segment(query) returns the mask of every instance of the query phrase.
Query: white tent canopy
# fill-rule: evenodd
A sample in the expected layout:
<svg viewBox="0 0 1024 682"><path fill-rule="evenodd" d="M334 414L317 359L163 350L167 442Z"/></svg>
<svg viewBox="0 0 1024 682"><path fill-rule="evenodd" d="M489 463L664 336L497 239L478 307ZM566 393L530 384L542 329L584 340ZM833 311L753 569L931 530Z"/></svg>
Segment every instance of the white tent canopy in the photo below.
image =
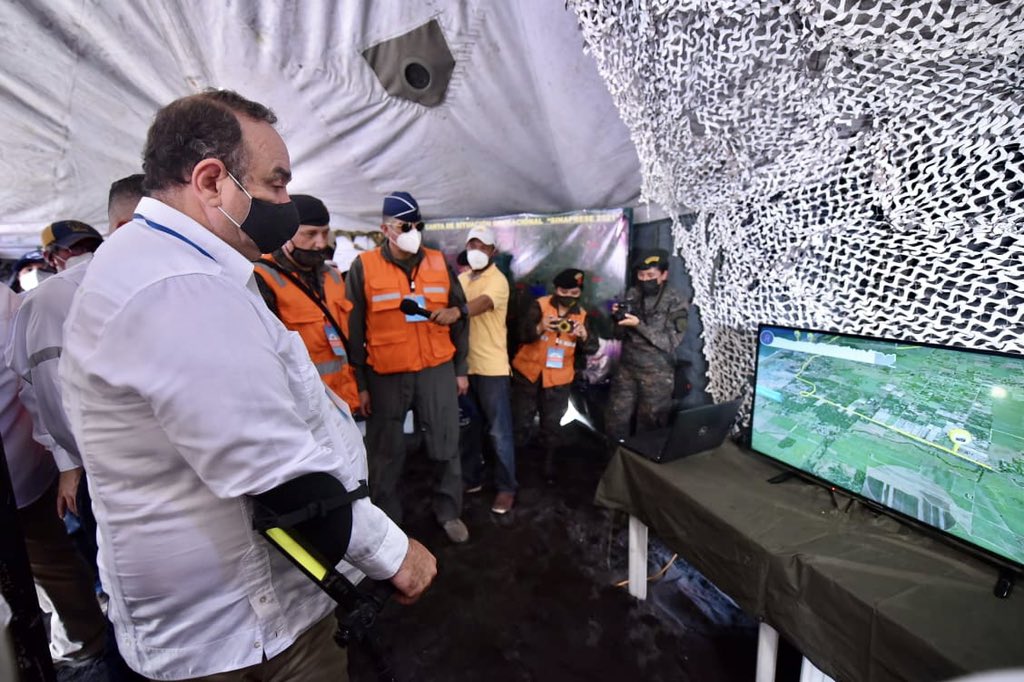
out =
<svg viewBox="0 0 1024 682"><path fill-rule="evenodd" d="M381 197L394 189L406 189L418 197L426 217L481 216L523 212L552 212L636 204L641 184L636 151L591 57L585 54L575 15L561 3L544 0L489 1L359 2L312 1L211 3L194 0L115 3L27 0L0 6L0 116L5 123L0 129L0 252L9 258L37 244L40 228L55 219L82 219L105 231L105 198L111 181L139 170L145 132L156 110L177 97L211 87L231 88L274 109L291 154L295 177L289 190L317 195L329 206L336 229L371 229L378 223ZM389 95L362 55L364 49L407 32L433 19L439 23L456 64L444 103L432 108Z"/></svg>

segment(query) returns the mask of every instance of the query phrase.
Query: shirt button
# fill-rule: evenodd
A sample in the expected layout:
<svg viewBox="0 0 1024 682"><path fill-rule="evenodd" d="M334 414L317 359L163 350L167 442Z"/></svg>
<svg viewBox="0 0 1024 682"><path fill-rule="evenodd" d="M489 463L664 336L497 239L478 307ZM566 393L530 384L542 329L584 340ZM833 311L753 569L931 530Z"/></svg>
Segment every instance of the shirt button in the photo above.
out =
<svg viewBox="0 0 1024 682"><path fill-rule="evenodd" d="M258 649L261 647L261 643L259 641L255 641L253 647L254 645L254 648Z"/></svg>
<svg viewBox="0 0 1024 682"><path fill-rule="evenodd" d="M259 600L260 603L266 603L267 599L265 596L261 596Z"/></svg>

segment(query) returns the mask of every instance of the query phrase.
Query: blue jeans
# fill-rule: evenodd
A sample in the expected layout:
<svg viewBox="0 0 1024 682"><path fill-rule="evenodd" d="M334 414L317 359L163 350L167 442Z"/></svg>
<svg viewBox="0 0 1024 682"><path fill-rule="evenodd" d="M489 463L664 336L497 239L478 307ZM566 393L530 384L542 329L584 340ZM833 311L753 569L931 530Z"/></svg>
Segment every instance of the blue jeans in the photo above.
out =
<svg viewBox="0 0 1024 682"><path fill-rule="evenodd" d="M469 375L470 395L477 413L462 434L463 439L462 456L464 480L469 487L480 485L483 472L483 452L482 443L483 427L486 422L496 456L495 469L495 486L499 492L515 492L518 486L515 475L515 452L511 410L510 381L509 376L491 376Z"/></svg>

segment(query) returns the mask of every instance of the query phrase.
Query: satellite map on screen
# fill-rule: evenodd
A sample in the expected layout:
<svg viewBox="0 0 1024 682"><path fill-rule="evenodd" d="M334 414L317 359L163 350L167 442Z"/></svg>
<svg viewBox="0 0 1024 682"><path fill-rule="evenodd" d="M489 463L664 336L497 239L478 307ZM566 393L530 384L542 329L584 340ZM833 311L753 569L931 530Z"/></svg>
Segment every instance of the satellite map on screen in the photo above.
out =
<svg viewBox="0 0 1024 682"><path fill-rule="evenodd" d="M1020 564L1024 564L1024 358L774 327L760 328L752 436L753 449Z"/></svg>

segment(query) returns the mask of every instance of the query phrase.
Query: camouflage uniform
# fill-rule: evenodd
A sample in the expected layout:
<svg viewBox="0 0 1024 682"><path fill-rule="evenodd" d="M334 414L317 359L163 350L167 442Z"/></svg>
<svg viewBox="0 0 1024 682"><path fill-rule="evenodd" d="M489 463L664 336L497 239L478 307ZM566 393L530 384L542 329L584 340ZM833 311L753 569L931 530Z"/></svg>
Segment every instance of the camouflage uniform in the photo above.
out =
<svg viewBox="0 0 1024 682"><path fill-rule="evenodd" d="M629 435L630 420L636 411L638 433L666 426L672 405L675 371L675 350L685 335L689 307L683 297L665 283L659 295L643 297L637 287L628 289L626 299L642 322L636 327L615 327L616 337L623 339L621 360L616 374L613 378L605 420L607 435L615 442Z"/></svg>

